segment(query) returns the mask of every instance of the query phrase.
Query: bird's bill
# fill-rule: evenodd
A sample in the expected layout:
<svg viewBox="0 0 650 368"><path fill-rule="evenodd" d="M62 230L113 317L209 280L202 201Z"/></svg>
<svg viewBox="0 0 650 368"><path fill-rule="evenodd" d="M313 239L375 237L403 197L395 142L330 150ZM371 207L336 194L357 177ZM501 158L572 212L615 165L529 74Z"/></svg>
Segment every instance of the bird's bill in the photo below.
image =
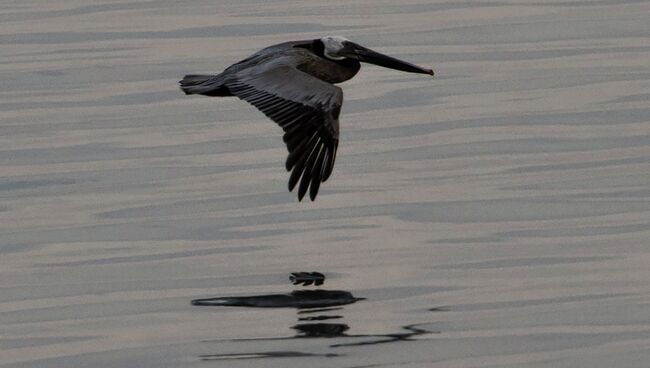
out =
<svg viewBox="0 0 650 368"><path fill-rule="evenodd" d="M407 72L434 75L434 73L432 69L423 68L418 66L380 53L351 42L346 42L345 48L341 52L344 56L358 60L362 62L365 62L393 69Z"/></svg>

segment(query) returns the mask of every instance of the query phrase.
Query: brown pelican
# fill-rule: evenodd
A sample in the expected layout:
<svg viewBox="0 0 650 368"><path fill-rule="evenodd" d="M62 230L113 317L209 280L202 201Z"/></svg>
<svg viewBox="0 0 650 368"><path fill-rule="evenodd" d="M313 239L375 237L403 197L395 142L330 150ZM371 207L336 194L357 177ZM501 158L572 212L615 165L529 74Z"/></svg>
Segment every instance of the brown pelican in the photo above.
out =
<svg viewBox="0 0 650 368"><path fill-rule="evenodd" d="M180 81L181 89L187 94L199 94L209 96L235 96L250 103L283 128L284 134L283 138L289 152L286 162L286 171L292 171L288 185L291 192L300 179L298 197L301 201L309 188L311 201L315 199L321 182L325 182L331 174L334 165L339 135L339 115L343 99L342 90L333 84L351 79L360 70L360 61L407 72L434 75L433 71L376 52L338 36L327 36L319 39L285 42L268 47L229 67L217 75L187 75Z"/></svg>

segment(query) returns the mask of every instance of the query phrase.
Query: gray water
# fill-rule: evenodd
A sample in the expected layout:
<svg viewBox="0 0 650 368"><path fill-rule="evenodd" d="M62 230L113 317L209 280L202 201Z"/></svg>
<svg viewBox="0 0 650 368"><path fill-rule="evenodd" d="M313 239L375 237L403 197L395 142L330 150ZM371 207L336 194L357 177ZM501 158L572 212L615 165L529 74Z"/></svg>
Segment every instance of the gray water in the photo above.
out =
<svg viewBox="0 0 650 368"><path fill-rule="evenodd" d="M536 367L648 367L650 351L650 1L419 1L108 1L11 1L0 6L0 359L0 367ZM281 130L252 107L235 99L185 97L176 84L185 73L217 72L261 48L281 41L315 38L330 34L340 34L367 46L436 70L435 79L365 65L356 78L341 85L345 94L338 157L332 178L322 185L317 202L299 202L287 191ZM191 299L285 293L302 288L288 283L292 271L321 271L328 277L323 288L348 291L364 300L329 311L302 313L295 309L262 309L191 306ZM304 337L315 327L324 331L319 337Z"/></svg>

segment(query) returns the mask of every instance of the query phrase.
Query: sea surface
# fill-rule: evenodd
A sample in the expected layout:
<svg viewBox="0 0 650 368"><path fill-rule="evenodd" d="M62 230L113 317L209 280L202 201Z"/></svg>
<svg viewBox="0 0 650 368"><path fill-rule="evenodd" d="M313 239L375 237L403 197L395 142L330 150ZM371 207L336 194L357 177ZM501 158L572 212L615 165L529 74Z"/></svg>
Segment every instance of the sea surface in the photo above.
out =
<svg viewBox="0 0 650 368"><path fill-rule="evenodd" d="M409 367L646 368L650 358L650 1L634 0L421 0L299 1L81 0L47 1L3 0L0 10L0 368L37 367ZM234 98L184 96L176 84L185 73L217 72L263 47L288 40L311 39L333 34L344 36L366 46L435 70L436 78L365 65L357 77L341 85L345 93L338 156L332 177L322 185L316 202L298 202L295 193L288 193L282 130L249 105ZM195 306L190 300L202 298L273 295L317 289L345 291L362 300L342 306L314 309ZM322 272L327 278L321 287L291 285L288 276L294 271Z"/></svg>

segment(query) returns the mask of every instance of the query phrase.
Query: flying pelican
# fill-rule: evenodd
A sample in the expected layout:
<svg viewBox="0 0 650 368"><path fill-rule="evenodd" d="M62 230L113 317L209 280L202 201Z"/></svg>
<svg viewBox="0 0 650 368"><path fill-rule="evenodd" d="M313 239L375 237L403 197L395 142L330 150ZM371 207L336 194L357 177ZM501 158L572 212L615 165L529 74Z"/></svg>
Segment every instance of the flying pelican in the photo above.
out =
<svg viewBox="0 0 650 368"><path fill-rule="evenodd" d="M285 167L291 173L288 185L291 192L300 179L298 195L300 202L308 190L312 201L316 198L321 182L325 182L330 176L334 165L339 135L339 115L343 99L342 89L332 84L352 79L360 69L360 61L407 72L434 75L433 70L420 67L371 50L339 36L327 36L319 39L286 42L270 46L231 66L218 75L186 75L179 83L184 94L199 94L209 96L235 96L253 105L268 117L281 126L284 131L283 139L289 151Z"/></svg>

